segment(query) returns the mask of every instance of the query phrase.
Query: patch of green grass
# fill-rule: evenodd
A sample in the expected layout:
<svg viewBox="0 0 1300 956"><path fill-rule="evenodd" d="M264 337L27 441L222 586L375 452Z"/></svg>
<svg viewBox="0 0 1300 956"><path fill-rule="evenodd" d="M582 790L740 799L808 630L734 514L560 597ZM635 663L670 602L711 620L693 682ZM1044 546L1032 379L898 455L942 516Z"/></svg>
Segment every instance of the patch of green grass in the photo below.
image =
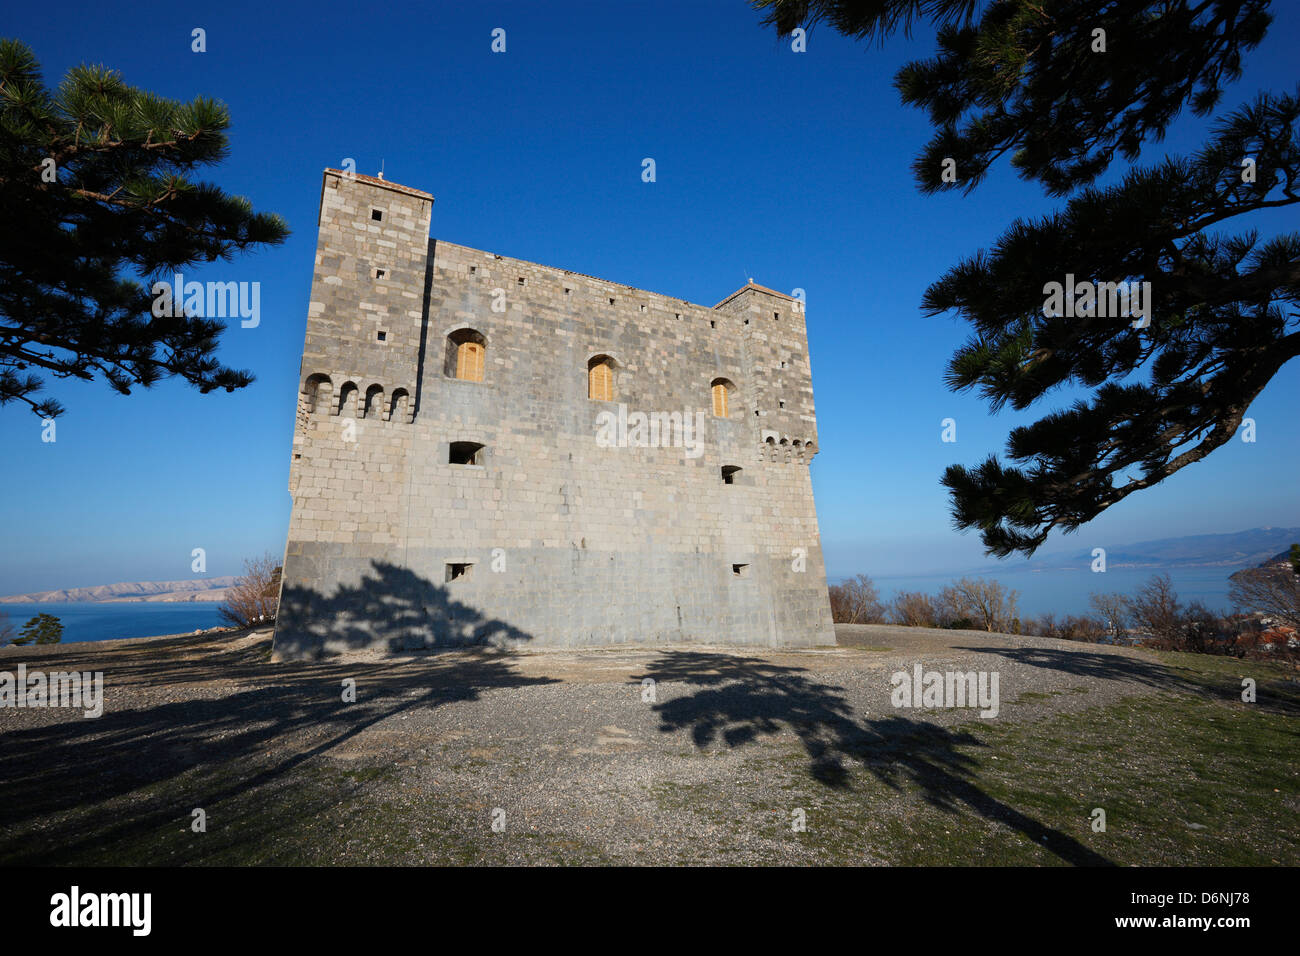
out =
<svg viewBox="0 0 1300 956"><path fill-rule="evenodd" d="M1290 708L1286 668L1181 653L1168 662L1185 685L1100 707L1023 722L976 721L946 730L926 724L890 726L886 733L839 754L845 777L832 787L812 778L808 749L792 745L779 757L752 757L732 787L661 785L652 792L661 811L694 813L715 825L727 823L797 847L817 863L850 864L879 860L899 865L1300 865L1300 769L1296 760L1297 714ZM1233 696L1240 674L1254 671L1261 703L1245 703ZM807 811L807 832L791 833L789 811L799 806ZM759 793L769 795L778 789L786 798L780 808ZM1098 808L1105 813L1105 831L1093 830Z"/></svg>
<svg viewBox="0 0 1300 956"><path fill-rule="evenodd" d="M1053 691L1049 692L1025 692L1019 695L1012 703L1017 704L1028 701L1047 700L1055 696L1059 696L1062 692L1058 691Z"/></svg>

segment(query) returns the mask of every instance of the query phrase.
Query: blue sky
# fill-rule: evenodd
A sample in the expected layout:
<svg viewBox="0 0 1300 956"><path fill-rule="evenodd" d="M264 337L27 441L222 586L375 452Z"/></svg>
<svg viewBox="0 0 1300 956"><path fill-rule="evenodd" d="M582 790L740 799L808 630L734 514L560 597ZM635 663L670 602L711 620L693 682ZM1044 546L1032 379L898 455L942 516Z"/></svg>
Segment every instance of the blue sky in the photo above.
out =
<svg viewBox="0 0 1300 956"><path fill-rule="evenodd" d="M406 4L342 7L290 1L272 4L136 4L134 14L106 14L101 4L11 5L0 30L33 46L51 86L80 61L121 69L128 82L179 100L206 94L232 109L231 157L204 177L286 219L294 233L284 245L196 270L186 278L261 282L261 325L226 332L219 358L258 377L243 392L202 395L173 381L123 398L102 385L50 380L46 391L66 404L54 444L42 443L40 422L21 405L0 409L4 540L0 593L190 576L191 549L205 547L210 575L237 573L245 556L282 552L290 505L287 485L296 387L313 261L321 170L351 157L364 172L434 193L433 236L713 305L750 278L779 290L805 289L820 439L813 479L829 573L912 574L985 565L978 536L953 533L940 477L945 466L1000 452L1008 429L1048 409L991 416L978 397L946 392L941 371L966 329L952 317L925 318L918 307L924 288L954 262L991 243L1015 216L1042 214L1060 205L1001 167L974 195L925 197L915 189L908 165L930 134L923 113L901 106L890 83L898 65L932 51L928 34L866 46L818 28L801 55L767 31L745 1ZM1257 443L1234 442L1155 489L1122 502L1064 543L1069 547L1111 546L1143 539L1300 523L1299 363L1292 362L1253 405ZM1264 89L1294 89L1300 10L1284 2L1268 37L1224 99L1228 108ZM1142 160L1196 148L1205 123L1186 116ZM1294 209L1254 217L1262 232L1296 227ZM958 443L940 443L940 421L957 420ZM506 29L507 53L491 53L491 30ZM191 30L206 30L207 52L191 53ZM656 160L657 182L640 181L644 157Z"/></svg>

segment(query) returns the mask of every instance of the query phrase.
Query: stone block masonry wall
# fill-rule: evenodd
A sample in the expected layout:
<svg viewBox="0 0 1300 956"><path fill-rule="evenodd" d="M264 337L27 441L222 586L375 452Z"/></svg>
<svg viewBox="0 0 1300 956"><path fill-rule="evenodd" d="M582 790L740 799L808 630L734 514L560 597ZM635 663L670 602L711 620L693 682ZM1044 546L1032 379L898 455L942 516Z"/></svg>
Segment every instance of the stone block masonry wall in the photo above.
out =
<svg viewBox="0 0 1300 956"><path fill-rule="evenodd" d="M751 284L711 308L582 275L428 239L430 195L379 180L326 171L290 482L294 498L275 641L277 657L300 657L359 647L399 649L473 643L558 647L657 642L811 645L834 642L808 464L818 448L803 313L794 299ZM600 413L672 414L704 424L697 455L682 447L602 447ZM485 345L483 381L458 380L447 342L472 330ZM605 356L613 361L613 402L588 399L588 364ZM451 443L483 445L472 465L449 462ZM728 417L714 417L711 386L721 379L729 390ZM726 484L722 468L740 468Z"/></svg>

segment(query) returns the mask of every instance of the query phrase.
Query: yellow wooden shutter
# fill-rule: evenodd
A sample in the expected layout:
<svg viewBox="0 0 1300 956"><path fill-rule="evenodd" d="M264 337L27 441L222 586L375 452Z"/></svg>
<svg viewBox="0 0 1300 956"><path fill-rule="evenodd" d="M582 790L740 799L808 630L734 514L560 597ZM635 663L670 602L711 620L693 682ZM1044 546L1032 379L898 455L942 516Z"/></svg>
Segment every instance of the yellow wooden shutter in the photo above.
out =
<svg viewBox="0 0 1300 956"><path fill-rule="evenodd" d="M472 342L463 342L458 346L457 363L457 378L473 381L482 381L484 370L484 347L478 343Z"/></svg>
<svg viewBox="0 0 1300 956"><path fill-rule="evenodd" d="M723 384L719 383L712 386L713 412L714 416L724 418L728 417L727 399L727 387Z"/></svg>
<svg viewBox="0 0 1300 956"><path fill-rule="evenodd" d="M469 343L468 356L471 360L471 380L481 382L484 377L484 368L485 348L479 343Z"/></svg>
<svg viewBox="0 0 1300 956"><path fill-rule="evenodd" d="M610 365L607 361L602 361L591 366L589 373L589 398L596 400L613 401L612 385L612 371Z"/></svg>

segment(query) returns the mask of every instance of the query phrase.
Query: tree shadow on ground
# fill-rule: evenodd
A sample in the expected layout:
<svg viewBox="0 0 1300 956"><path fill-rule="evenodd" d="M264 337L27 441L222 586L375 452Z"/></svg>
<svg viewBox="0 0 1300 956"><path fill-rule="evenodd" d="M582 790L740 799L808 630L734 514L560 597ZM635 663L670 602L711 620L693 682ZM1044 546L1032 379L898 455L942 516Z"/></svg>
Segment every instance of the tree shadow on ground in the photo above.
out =
<svg viewBox="0 0 1300 956"><path fill-rule="evenodd" d="M691 692L655 704L662 733L689 731L697 748L739 747L788 730L797 735L809 759L809 775L820 784L837 790L851 790L851 768L858 765L894 791L916 787L928 803L953 813L963 807L985 819L1008 826L1068 863L1079 865L1113 865L1109 860L1065 834L1041 823L983 791L975 781L980 761L959 749L985 746L972 734L902 717L858 721L841 688L814 680L805 668L776 664L766 659L699 652L664 652L645 672L630 679L692 685Z"/></svg>
<svg viewBox="0 0 1300 956"><path fill-rule="evenodd" d="M371 561L373 574L364 575L357 585L340 585L328 596L308 587L286 583L282 592L276 630L275 653L291 656L325 656L340 650L370 648L401 651L487 645L504 648L524 645L532 636L505 622L483 616L477 609L453 598L446 587L435 584L406 568L380 561Z"/></svg>
<svg viewBox="0 0 1300 956"><path fill-rule="evenodd" d="M1017 663L1098 680L1122 680L1153 688L1180 691L1192 691L1199 689L1196 685L1182 678L1165 665L1126 654L1084 650L1089 645L1083 644L1069 649L1038 646L971 646L953 645L952 650L973 653L999 655Z"/></svg>
<svg viewBox="0 0 1300 956"><path fill-rule="evenodd" d="M208 636L174 639L96 653L92 644L72 645L37 654L5 653L3 667L12 671L22 662L31 670L103 670L105 710L100 718L84 719L80 710L46 711L59 721L5 731L0 754L0 860L35 862L11 842L18 830L47 831L46 817L66 811L84 811L82 820L53 835L60 859L72 859L103 844L145 834L172 823L185 827L191 808L211 805L285 782L285 776L314 758L325 756L379 723L416 711L479 698L487 690L553 683L552 678L528 678L516 672L510 653L485 647L413 656L401 661L344 661L268 663L270 636L230 649L228 640ZM407 573L382 575L370 585L400 584L389 592L371 591L372 606L408 623L416 614L410 602L444 590ZM517 643L530 637L502 622L479 617L443 596L441 606L455 606L458 620L473 633L509 633ZM343 681L355 680L355 702L343 701ZM140 706L113 707L114 692ZM118 801L108 822L103 821L104 803ZM193 682L212 682L201 690L182 686ZM191 780L195 772L207 775L207 784ZM118 798L134 799L124 814ZM184 792L184 806L174 804L177 790Z"/></svg>
<svg viewBox="0 0 1300 956"><path fill-rule="evenodd" d="M1037 647L954 646L954 650L999 655L1017 663L1098 680L1124 680L1157 689L1197 695L1227 702L1239 702L1242 688L1238 678L1209 679L1195 675L1195 680L1180 674L1176 663L1153 662L1133 656L1084 650ZM1300 688L1293 682L1267 677L1261 671L1260 688L1267 686L1268 693L1260 693L1255 703L1262 709L1292 715L1300 714ZM1251 676L1252 662L1238 659L1240 677ZM1212 660L1230 660L1214 655Z"/></svg>

